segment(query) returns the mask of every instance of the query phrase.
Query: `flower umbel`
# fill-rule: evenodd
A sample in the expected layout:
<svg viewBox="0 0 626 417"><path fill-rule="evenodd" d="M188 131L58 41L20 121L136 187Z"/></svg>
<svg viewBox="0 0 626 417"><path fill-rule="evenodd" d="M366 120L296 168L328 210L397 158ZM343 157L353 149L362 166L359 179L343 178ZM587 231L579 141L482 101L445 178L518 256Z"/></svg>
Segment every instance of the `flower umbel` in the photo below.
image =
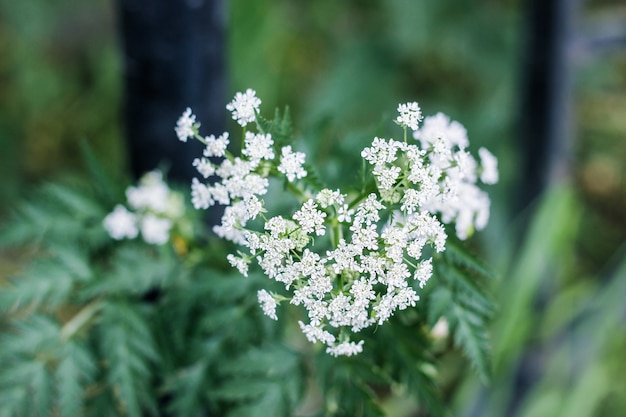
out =
<svg viewBox="0 0 626 417"><path fill-rule="evenodd" d="M260 99L256 97L256 92L251 89L247 89L245 93L238 92L232 102L226 105L226 109L232 112L232 118L238 122L241 126L245 126L249 123L254 122L261 103Z"/></svg>
<svg viewBox="0 0 626 417"><path fill-rule="evenodd" d="M161 171L153 171L144 175L140 180L138 186L131 186L126 191L128 205L133 211L129 211L124 205L117 205L111 213L106 216L103 222L104 227L112 238L117 240L132 239L138 236L140 232L142 237L147 244L162 245L169 241L171 228L184 216L184 207L181 195L171 190L163 180Z"/></svg>
<svg viewBox="0 0 626 417"><path fill-rule="evenodd" d="M422 113L417 101L398 105L399 116L395 120L404 130L404 141L374 137L370 146L363 149L361 155L374 178L373 184L362 193L316 188L306 184L305 154L293 150L291 145L277 146L271 132L263 131L261 124L256 124L259 131L245 130L241 155L232 155L228 150L228 135L206 137L204 157L193 162L202 177L217 180L207 183L194 178L192 182L192 204L198 209L205 209L217 203L226 206L220 224L214 227L215 234L242 246L238 256L230 254L227 260L245 276L254 268L260 269L266 277L281 284L285 292L270 294L266 289L258 290L257 297L264 314L277 321L277 300L283 300L305 309L307 319L299 322L303 334L311 343L323 342L328 354L350 356L362 352L365 340L352 340L362 329L383 324L398 311L414 306L420 299L419 293L433 274L433 253L445 251L447 236L444 224L453 223L457 234L462 240L486 225L489 214L489 197L477 185L478 178L487 185L497 181L497 160L481 147L479 164L466 149L469 144L464 127L441 114L426 118L421 129ZM282 181L296 206L292 211L268 215L262 197L267 194L272 176ZM256 119L260 103L253 89L239 94L227 106L240 125L245 126ZM407 129L413 130L416 142L407 142ZM222 157L222 162L214 162L208 157Z"/></svg>

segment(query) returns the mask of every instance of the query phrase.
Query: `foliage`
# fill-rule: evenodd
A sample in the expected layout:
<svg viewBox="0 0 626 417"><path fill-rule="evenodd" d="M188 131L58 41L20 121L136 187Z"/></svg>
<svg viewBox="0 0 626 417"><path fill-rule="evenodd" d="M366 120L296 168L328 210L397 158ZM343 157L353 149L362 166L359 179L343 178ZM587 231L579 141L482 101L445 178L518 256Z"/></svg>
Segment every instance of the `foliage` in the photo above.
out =
<svg viewBox="0 0 626 417"><path fill-rule="evenodd" d="M624 326L625 256L623 246L614 253L613 260L598 276L579 277L575 267L581 260L577 252L580 239L587 239L587 235L580 227L586 214L577 195L566 184L552 189L544 195L525 224L525 239L514 246L510 243L503 273L508 279L499 283L494 291L501 302L493 330L493 354L494 370L492 384L488 390L467 381L458 400L459 416L479 415L488 417L506 415L521 417L544 415L563 417L620 416L625 405L626 389L623 383L623 352L626 345Z"/></svg>
<svg viewBox="0 0 626 417"><path fill-rule="evenodd" d="M398 312L386 325L362 332L368 350L359 356L339 359L327 355L319 344L310 346L296 328L303 312L291 307L284 308L286 319L276 323L263 316L256 299L257 289L267 286L267 280L253 274L246 278L231 274L225 261L231 247L206 236L204 219L189 215L192 233L172 236L172 245L152 246L139 239L114 242L101 224L106 213L121 199L122 190L108 179L91 154L86 152L92 178L86 182L47 184L16 208L11 222L5 225L0 242L4 248L21 248L31 254L18 271L0 287L0 308L4 314L0 332L0 416L56 415L73 416L195 416L204 414L232 416L351 415L385 416L398 398L410 398L421 412L439 416L448 414L438 386L438 355L434 348L437 341L430 328L443 316L449 321L453 340L486 381L489 371L485 326L493 308L481 285L489 273L458 242L438 259L435 276L416 308ZM278 136L289 131L288 113L277 113L277 120L261 121Z"/></svg>

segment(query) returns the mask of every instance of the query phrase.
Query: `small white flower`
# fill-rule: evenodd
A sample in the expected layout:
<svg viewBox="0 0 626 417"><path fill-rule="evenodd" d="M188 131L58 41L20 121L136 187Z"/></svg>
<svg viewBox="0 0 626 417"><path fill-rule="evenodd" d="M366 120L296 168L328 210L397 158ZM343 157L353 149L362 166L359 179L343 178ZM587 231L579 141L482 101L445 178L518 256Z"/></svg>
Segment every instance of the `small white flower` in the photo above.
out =
<svg viewBox="0 0 626 417"><path fill-rule="evenodd" d="M400 125L404 127L408 127L414 131L418 129L418 124L422 119L422 115L421 110L417 102L410 102L405 104L399 104L397 111L399 112L399 116L397 117L396 122Z"/></svg>
<svg viewBox="0 0 626 417"><path fill-rule="evenodd" d="M293 216L294 220L298 221L301 227L303 232L309 234L315 232L318 236L325 235L325 229L323 225L326 214L318 209L315 203L311 198L303 204L303 206Z"/></svg>
<svg viewBox="0 0 626 417"><path fill-rule="evenodd" d="M241 126L245 126L249 123L254 122L256 118L256 113L258 113L261 100L256 96L256 92L251 89L247 89L245 93L237 92L232 102L226 105L226 109L232 112L232 118L238 122Z"/></svg>
<svg viewBox="0 0 626 417"><path fill-rule="evenodd" d="M215 173L215 168L213 164L209 160L205 158L195 158L192 164L204 178L207 178Z"/></svg>
<svg viewBox="0 0 626 417"><path fill-rule="evenodd" d="M225 156L226 149L229 143L229 132L225 132L217 138L213 135L205 137L206 147L202 154L206 157L221 157Z"/></svg>
<svg viewBox="0 0 626 417"><path fill-rule="evenodd" d="M269 317L274 320L278 319L276 312L277 303L275 299L265 290L258 290L257 295L258 301L262 308L265 315Z"/></svg>
<svg viewBox="0 0 626 417"><path fill-rule="evenodd" d="M337 212L337 220L342 223L350 223L352 220L352 215L354 214L354 210L348 208L350 207L346 204L342 204L344 205L340 206Z"/></svg>
<svg viewBox="0 0 626 417"><path fill-rule="evenodd" d="M263 159L267 160L271 160L275 157L272 145L274 143L270 134L255 134L251 132L246 132L245 139L245 146L241 153L247 156L254 161L259 161Z"/></svg>
<svg viewBox="0 0 626 417"><path fill-rule="evenodd" d="M159 245L165 244L169 239L169 232L172 226L172 222L168 219L158 217L148 212L141 220L141 233L143 238L147 243Z"/></svg>
<svg viewBox="0 0 626 417"><path fill-rule="evenodd" d="M480 177L481 181L485 184L494 184L498 182L499 176L496 157L492 154L485 148L481 147L478 152L480 157L481 162L480 162L482 173L481 171Z"/></svg>
<svg viewBox="0 0 626 417"><path fill-rule="evenodd" d="M116 205L113 211L104 218L103 225L111 237L116 240L120 240L126 238L132 239L138 235L138 229L136 223L136 216L121 205Z"/></svg>
<svg viewBox="0 0 626 417"><path fill-rule="evenodd" d="M313 343L320 341L325 344L332 345L336 340L334 336L330 333L317 327L310 325L305 325L301 320L298 323L302 331L310 342Z"/></svg>
<svg viewBox="0 0 626 417"><path fill-rule="evenodd" d="M357 343L353 342L345 342L332 347L327 347L326 352L335 357L340 356L350 356L355 355L363 351L363 345L364 341L362 340Z"/></svg>
<svg viewBox="0 0 626 417"><path fill-rule="evenodd" d="M344 196L340 193L339 189L334 191L329 189L324 189L319 192L315 198L322 208L326 208L332 205L342 205L344 200Z"/></svg>
<svg viewBox="0 0 626 417"><path fill-rule="evenodd" d="M237 268L239 272L243 275L247 277L248 276L248 272L249 262L245 259L242 257L238 257L232 254L228 254L230 255L227 255L227 259L231 265L235 268Z"/></svg>
<svg viewBox="0 0 626 417"><path fill-rule="evenodd" d="M293 182L297 178L299 179L305 177L307 173L302 166L305 161L305 154L300 152L292 152L291 146L286 146L282 148L281 153L280 165L278 167L278 171L286 175L289 182Z"/></svg>
<svg viewBox="0 0 626 417"><path fill-rule="evenodd" d="M379 170L375 170L375 174L377 178L379 184L378 185L380 190L388 190L392 188L395 184L401 172L401 168L396 166L392 166L388 168L385 167Z"/></svg>
<svg viewBox="0 0 626 417"><path fill-rule="evenodd" d="M204 184L200 182L196 177L192 179L191 193L191 197L192 205L197 209L207 209L214 204L214 200L208 187Z"/></svg>
<svg viewBox="0 0 626 417"><path fill-rule="evenodd" d="M196 120L196 116L192 114L192 110L189 108L187 108L180 117L177 121L175 129L176 134L179 140L185 143L189 137L194 137L195 134L194 129L194 125Z"/></svg>
<svg viewBox="0 0 626 417"><path fill-rule="evenodd" d="M148 173L142 176L137 187L128 187L126 191L126 195L129 206L136 210L149 210L158 213L163 213L167 211L168 196L170 195L170 189L163 181L161 172L157 170Z"/></svg>
<svg viewBox="0 0 626 417"><path fill-rule="evenodd" d="M433 271L432 258L430 258L420 263L414 274L414 278L419 281L420 288L423 288L432 275Z"/></svg>

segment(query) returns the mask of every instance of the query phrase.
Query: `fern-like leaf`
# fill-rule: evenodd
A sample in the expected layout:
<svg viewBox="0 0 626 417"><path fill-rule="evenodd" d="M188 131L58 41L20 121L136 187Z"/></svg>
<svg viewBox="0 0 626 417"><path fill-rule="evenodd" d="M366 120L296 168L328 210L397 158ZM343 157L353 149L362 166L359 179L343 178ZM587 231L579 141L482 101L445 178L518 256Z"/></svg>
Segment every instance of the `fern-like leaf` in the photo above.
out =
<svg viewBox="0 0 626 417"><path fill-rule="evenodd" d="M57 402L60 415L67 417L81 416L86 396L87 387L94 379L97 368L90 352L83 346L73 341L71 341L62 347L59 363L55 372L55 380L57 388Z"/></svg>
<svg viewBox="0 0 626 417"><path fill-rule="evenodd" d="M490 346L486 326L482 318L467 310L457 303L450 315L452 324L454 328L454 340L456 345L461 347L482 380L486 383L490 380L491 370L489 358Z"/></svg>
<svg viewBox="0 0 626 417"><path fill-rule="evenodd" d="M166 384L165 389L172 400L168 405L168 409L171 414L180 417L190 417L197 416L204 405L203 400L206 374L208 370L208 364L204 359L197 362L181 370L172 378Z"/></svg>
<svg viewBox="0 0 626 417"><path fill-rule="evenodd" d="M152 368L159 358L146 318L141 315L136 306L119 301L115 302L110 301L104 304L100 325L102 346L102 352L107 362L107 378L121 409L130 417L142 417L144 409L155 414L156 406L156 396L151 386Z"/></svg>

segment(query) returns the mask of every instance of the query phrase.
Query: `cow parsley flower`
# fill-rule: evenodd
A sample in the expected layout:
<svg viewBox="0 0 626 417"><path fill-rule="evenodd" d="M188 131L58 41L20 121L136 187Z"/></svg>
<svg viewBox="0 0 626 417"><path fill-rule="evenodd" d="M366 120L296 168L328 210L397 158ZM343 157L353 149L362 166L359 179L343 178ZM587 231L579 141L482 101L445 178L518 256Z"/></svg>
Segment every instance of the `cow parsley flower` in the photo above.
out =
<svg viewBox="0 0 626 417"><path fill-rule="evenodd" d="M422 115L421 110L417 102L411 102L403 104L399 104L397 110L399 112L399 116L397 117L396 122L403 127L407 127L414 131L418 130L418 124L422 119Z"/></svg>
<svg viewBox="0 0 626 417"><path fill-rule="evenodd" d="M226 105L226 109L232 112L232 118L238 122L241 126L245 126L249 123L254 122L256 118L256 114L259 110L259 107L261 103L260 99L256 97L256 92L251 89L247 89L245 93L237 92L232 102Z"/></svg>
<svg viewBox="0 0 626 417"><path fill-rule="evenodd" d="M207 136L204 140L206 147L203 153L204 157L221 157L225 156L226 149L229 143L229 132L225 132L216 138L214 135Z"/></svg>
<svg viewBox="0 0 626 417"><path fill-rule="evenodd" d="M363 350L363 345L364 341L362 340L357 343L353 342L346 342L327 348L325 351L335 357L340 356L352 356L362 352Z"/></svg>
<svg viewBox="0 0 626 417"><path fill-rule="evenodd" d="M264 314L273 319L274 320L278 320L276 313L277 301L265 290L259 290L257 293L258 300L262 307Z"/></svg>
<svg viewBox="0 0 626 417"><path fill-rule="evenodd" d="M304 153L294 151L291 145L284 146L277 153L272 135L258 126L259 131L244 130L242 153L234 155L228 151L228 132L217 138L209 136L204 139L195 131L194 136L205 144L204 158L197 158L193 163L203 177L215 176L217 180L208 185L195 178L192 182L192 202L195 208L206 208L217 203L225 206L221 222L212 229L219 236L241 246L246 251L226 256L229 263L246 277L254 263L270 279L284 286L284 294L271 294L263 288L257 292L258 301L264 313L276 321L277 299L305 309L307 320L298 322L304 337L312 343L323 342L329 355L350 356L362 352L364 341L351 341L349 335L384 323L397 312L416 305L420 298L419 292L433 276L433 253L445 251L447 236L444 224L451 223L460 239L466 239L474 230L485 227L489 216L489 197L476 185L479 178L485 185L498 180L496 159L487 150L479 149L480 165L467 150L469 144L465 127L440 113L423 119L418 102L398 104L399 115L394 121L404 129L405 141L375 137L360 153L375 180L372 188L362 187L361 195L355 186L350 193L324 188L318 192L301 182L285 186L301 204L295 211L267 216L262 197L268 192L271 177L281 173L291 183L306 176ZM226 107L242 127L254 121L261 102L251 89L239 94ZM408 143L406 139L407 129L411 129L416 142ZM220 163L214 162L213 157L224 157Z"/></svg>
<svg viewBox="0 0 626 417"><path fill-rule="evenodd" d="M175 130L177 136L180 141L185 142L190 138L194 137L195 133L194 129L196 121L196 116L192 114L192 110L188 107L183 113L177 121L176 125Z"/></svg>
<svg viewBox="0 0 626 417"><path fill-rule="evenodd" d="M193 178L191 188L191 201L194 208L199 209L207 209L214 204L214 200L208 187L204 184L200 182L197 178Z"/></svg>
<svg viewBox="0 0 626 417"><path fill-rule="evenodd" d="M300 152L293 152L291 146L286 146L281 149L281 155L280 164L277 169L280 172L286 175L289 182L293 182L297 178L299 179L305 177L307 174L306 170L302 167L305 161L305 154Z"/></svg>
<svg viewBox="0 0 626 417"><path fill-rule="evenodd" d="M103 225L111 237L117 240L135 238L140 234L147 244L162 245L169 241L171 230L184 215L184 206L181 194L172 191L163 180L162 172L158 171L152 171L144 175L139 181L138 185L128 187L126 191L127 203L132 211L122 205L117 205L111 213L104 218Z"/></svg>
<svg viewBox="0 0 626 417"><path fill-rule="evenodd" d="M497 159L485 148L481 147L478 152L480 157L480 161L481 170L480 177L481 181L485 184L494 184L498 182L499 178L498 170L497 165Z"/></svg>
<svg viewBox="0 0 626 417"><path fill-rule="evenodd" d="M170 219L158 217L151 213L147 213L141 220L141 233L144 240L149 244L162 245L166 243L169 239L169 232L173 224Z"/></svg>
<svg viewBox="0 0 626 417"><path fill-rule="evenodd" d="M192 164L205 179L211 176L215 173L215 166L211 162L211 161L205 158L195 158Z"/></svg>
<svg viewBox="0 0 626 417"><path fill-rule="evenodd" d="M136 210L150 210L159 213L164 213L167 209L168 197L170 193L169 187L163 181L161 171L153 171L144 175L140 180L138 187L131 186L126 191L126 196L130 207Z"/></svg>
<svg viewBox="0 0 626 417"><path fill-rule="evenodd" d="M103 225L111 237L116 240L121 240L126 238L131 239L135 238L139 232L135 215L127 210L124 206L118 204L111 213L106 216L103 221Z"/></svg>
<svg viewBox="0 0 626 417"><path fill-rule="evenodd" d="M270 134L255 134L248 131L245 135L245 146L241 154L248 156L252 161L269 160L274 159L274 152L272 146L274 143Z"/></svg>

